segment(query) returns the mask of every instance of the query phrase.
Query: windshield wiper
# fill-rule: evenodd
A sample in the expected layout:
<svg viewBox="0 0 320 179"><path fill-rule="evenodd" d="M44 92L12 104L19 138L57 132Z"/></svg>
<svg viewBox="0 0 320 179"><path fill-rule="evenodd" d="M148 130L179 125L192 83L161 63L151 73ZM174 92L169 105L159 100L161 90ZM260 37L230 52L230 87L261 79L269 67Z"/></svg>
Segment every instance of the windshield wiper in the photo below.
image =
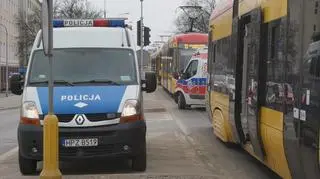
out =
<svg viewBox="0 0 320 179"><path fill-rule="evenodd" d="M113 85L120 85L120 84L116 82L111 80L107 80L93 79L94 80L80 81L73 82L73 84L77 84L88 83L101 83Z"/></svg>
<svg viewBox="0 0 320 179"><path fill-rule="evenodd" d="M74 86L74 84L68 81L64 80L54 80L53 83L56 84L66 84L70 86ZM30 84L39 84L46 83L46 84L50 82L47 80L43 80L45 81L38 81L30 82Z"/></svg>

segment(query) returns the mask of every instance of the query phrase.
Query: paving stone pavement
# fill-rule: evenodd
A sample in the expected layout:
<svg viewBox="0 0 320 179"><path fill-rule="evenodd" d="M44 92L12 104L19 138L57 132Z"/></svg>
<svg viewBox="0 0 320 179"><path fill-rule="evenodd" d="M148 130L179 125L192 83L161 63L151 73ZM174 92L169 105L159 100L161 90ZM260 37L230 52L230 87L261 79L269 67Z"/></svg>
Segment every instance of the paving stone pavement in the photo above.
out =
<svg viewBox="0 0 320 179"><path fill-rule="evenodd" d="M154 93L152 94L144 94L144 101L145 117L147 125L147 167L146 172L140 173L133 172L127 160L120 161L104 160L87 161L81 162L77 161L69 162L62 162L60 166L64 179L164 179L246 179L278 179L268 171L261 169L262 165L257 162L253 157L249 156L242 150L232 149L228 148L214 137L212 133L211 126L204 117L205 113L194 110L178 110L172 99L166 97L166 93ZM18 158L18 151L2 160L0 154L0 179L32 179L39 178L39 176L26 176L22 177L19 171ZM40 172L42 166L40 162L38 168ZM182 129L188 128L187 133Z"/></svg>

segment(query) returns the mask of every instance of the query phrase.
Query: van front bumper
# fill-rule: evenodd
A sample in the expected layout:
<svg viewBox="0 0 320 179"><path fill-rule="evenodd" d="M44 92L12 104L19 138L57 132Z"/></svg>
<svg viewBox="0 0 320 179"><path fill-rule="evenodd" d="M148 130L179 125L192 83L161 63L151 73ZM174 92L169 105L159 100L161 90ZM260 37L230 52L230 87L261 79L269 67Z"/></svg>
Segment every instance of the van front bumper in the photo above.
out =
<svg viewBox="0 0 320 179"><path fill-rule="evenodd" d="M59 128L59 160L80 159L119 157L131 157L136 156L145 151L146 139L146 126L145 121L138 121L136 122L107 126L84 128ZM25 158L34 160L43 161L43 126L36 126L20 124L18 128L18 139L20 155ZM87 138L99 138L98 146L94 147L71 147L67 148L62 145L62 141L65 139L85 139Z"/></svg>

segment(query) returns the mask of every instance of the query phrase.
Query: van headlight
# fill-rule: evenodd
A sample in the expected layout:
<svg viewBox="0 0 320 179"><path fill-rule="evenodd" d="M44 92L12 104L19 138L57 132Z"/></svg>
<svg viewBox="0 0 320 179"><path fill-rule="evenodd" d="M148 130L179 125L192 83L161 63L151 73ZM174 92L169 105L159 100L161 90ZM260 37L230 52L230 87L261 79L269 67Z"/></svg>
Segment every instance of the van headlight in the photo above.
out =
<svg viewBox="0 0 320 179"><path fill-rule="evenodd" d="M22 103L21 116L21 123L25 124L40 125L39 114L39 113L36 106L35 102L29 101Z"/></svg>
<svg viewBox="0 0 320 179"><path fill-rule="evenodd" d="M140 105L138 101L136 100L127 100L124 105L121 116L120 121L122 123L133 122L139 120L143 120L140 109Z"/></svg>
<svg viewBox="0 0 320 179"><path fill-rule="evenodd" d="M125 117L135 115L138 113L137 110L137 105L138 101L136 100L127 100L124 105L122 113L122 115L120 116Z"/></svg>

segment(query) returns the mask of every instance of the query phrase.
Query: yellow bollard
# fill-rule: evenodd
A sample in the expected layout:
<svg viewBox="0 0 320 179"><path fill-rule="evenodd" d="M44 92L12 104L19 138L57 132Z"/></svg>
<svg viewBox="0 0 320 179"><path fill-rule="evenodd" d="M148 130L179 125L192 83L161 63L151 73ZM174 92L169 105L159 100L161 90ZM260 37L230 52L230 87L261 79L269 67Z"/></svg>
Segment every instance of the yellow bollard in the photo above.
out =
<svg viewBox="0 0 320 179"><path fill-rule="evenodd" d="M43 169L40 175L40 179L62 179L62 175L59 169L59 145L58 141L59 137L58 128L58 120L57 116L53 115L46 115L44 121L44 126L43 133L44 131L43 152Z"/></svg>

